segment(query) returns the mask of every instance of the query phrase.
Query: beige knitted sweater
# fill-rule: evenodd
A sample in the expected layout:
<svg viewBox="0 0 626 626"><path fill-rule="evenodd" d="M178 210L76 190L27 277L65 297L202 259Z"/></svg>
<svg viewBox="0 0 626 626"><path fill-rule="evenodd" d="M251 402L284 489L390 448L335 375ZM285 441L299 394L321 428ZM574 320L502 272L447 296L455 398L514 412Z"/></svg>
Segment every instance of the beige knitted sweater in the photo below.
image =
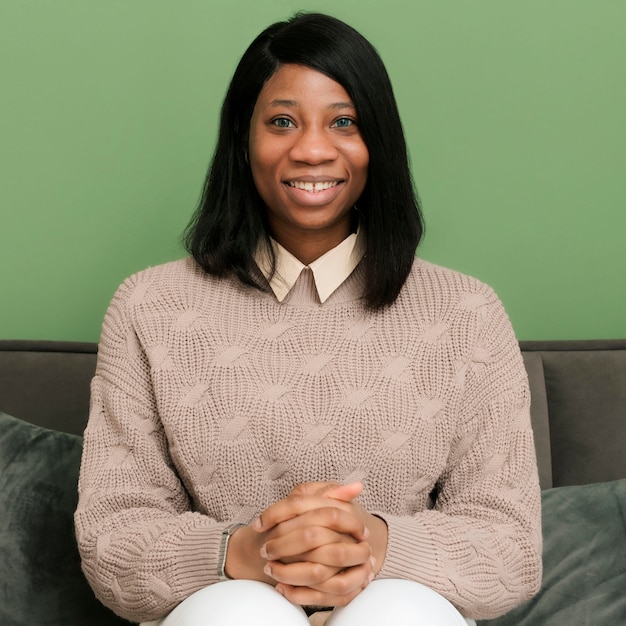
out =
<svg viewBox="0 0 626 626"><path fill-rule="evenodd" d="M452 601L468 617L486 618L504 612L537 591L541 574L540 500L525 370L509 320L493 290L476 280L418 259L396 303L382 312L368 313L360 301L364 282L360 265L323 305L319 304L309 269L303 272L283 304L274 295L206 275L192 260L186 259L143 271L127 280L116 293L105 319L92 392L92 409L85 436L75 524L85 573L101 601L134 622L161 617L195 590L215 582L221 530L231 522L249 522L259 511L287 495L297 483L323 480L364 482L360 503L388 523L388 549L379 578L408 578L426 584Z"/></svg>

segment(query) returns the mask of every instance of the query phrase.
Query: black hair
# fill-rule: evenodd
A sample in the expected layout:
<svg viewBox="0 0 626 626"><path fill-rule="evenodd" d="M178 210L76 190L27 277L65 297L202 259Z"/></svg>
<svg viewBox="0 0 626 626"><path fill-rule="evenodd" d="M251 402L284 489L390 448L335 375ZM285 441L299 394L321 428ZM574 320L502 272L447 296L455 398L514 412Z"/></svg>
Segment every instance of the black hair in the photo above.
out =
<svg viewBox="0 0 626 626"><path fill-rule="evenodd" d="M395 301L411 269L416 249L423 232L423 221L410 171L405 139L390 80L383 63L374 47L357 31L337 18L317 13L305 13L269 26L249 46L237 66L222 106L218 141L199 205L184 235L185 245L196 261L207 272L215 276L235 275L245 284L261 288L254 267L254 253L260 240L270 236L264 204L256 190L246 156L250 120L259 94L267 80L284 64L295 64L309 67L326 75L341 85L352 99L358 115L360 131L369 153L369 166L366 186L357 204L366 239L364 300L369 309L380 309Z"/></svg>

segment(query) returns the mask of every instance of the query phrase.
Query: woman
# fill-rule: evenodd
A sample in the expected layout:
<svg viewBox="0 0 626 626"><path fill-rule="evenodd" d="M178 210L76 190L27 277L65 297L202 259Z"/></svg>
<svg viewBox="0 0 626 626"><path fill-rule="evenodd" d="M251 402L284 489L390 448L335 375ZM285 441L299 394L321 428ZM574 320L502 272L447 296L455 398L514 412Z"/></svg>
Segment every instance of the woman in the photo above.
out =
<svg viewBox="0 0 626 626"><path fill-rule="evenodd" d="M541 570L539 494L525 371L508 318L495 294L479 281L413 258L423 228L410 176L402 128L386 70L372 46L351 27L326 15L307 14L270 26L251 44L239 63L223 104L219 138L201 204L186 236L192 258L153 268L127 279L115 295L104 322L82 463L76 524L84 571L99 598L124 618L161 625L308 624L306 615L327 608L328 626L356 624L460 624L501 614L537 592Z"/></svg>

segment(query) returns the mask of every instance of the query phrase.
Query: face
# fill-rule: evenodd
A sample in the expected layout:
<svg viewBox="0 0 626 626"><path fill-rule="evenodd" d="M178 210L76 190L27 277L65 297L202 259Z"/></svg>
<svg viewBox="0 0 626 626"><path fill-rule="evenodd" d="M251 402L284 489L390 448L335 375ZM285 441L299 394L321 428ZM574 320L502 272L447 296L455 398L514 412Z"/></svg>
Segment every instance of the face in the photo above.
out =
<svg viewBox="0 0 626 626"><path fill-rule="evenodd" d="M301 256L319 256L342 241L351 232L351 210L363 191L367 180L369 154L359 129L356 109L344 88L326 75L307 67L296 65L284 65L267 81L259 95L251 119L248 149L248 158L256 187L266 206L268 220L275 239L304 262L311 262L313 258L304 260Z"/></svg>

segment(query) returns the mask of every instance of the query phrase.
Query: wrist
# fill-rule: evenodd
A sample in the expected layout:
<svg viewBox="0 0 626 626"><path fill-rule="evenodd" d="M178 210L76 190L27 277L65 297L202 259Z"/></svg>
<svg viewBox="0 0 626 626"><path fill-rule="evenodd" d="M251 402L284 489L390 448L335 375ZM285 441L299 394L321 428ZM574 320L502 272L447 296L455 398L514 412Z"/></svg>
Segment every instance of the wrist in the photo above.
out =
<svg viewBox="0 0 626 626"><path fill-rule="evenodd" d="M377 515L370 514L370 520L368 527L370 531L370 536L368 540L372 554L376 561L375 570L375 574L378 574L383 565L386 555L388 540L388 528L387 524L383 518Z"/></svg>
<svg viewBox="0 0 626 626"><path fill-rule="evenodd" d="M224 573L227 579L241 579L256 580L272 584L276 584L275 580L265 574L264 568L267 561L260 556L260 550L263 543L261 535L249 526L242 525L230 536L225 556Z"/></svg>

